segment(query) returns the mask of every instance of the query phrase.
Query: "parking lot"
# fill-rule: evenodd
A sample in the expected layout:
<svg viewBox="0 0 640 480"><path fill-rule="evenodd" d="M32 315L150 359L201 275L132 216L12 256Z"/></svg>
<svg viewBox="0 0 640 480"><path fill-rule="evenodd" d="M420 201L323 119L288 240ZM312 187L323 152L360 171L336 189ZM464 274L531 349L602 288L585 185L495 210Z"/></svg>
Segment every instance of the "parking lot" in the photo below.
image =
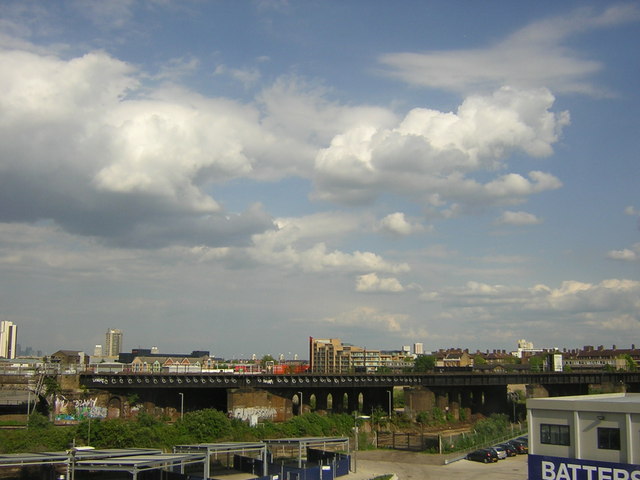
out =
<svg viewBox="0 0 640 480"><path fill-rule="evenodd" d="M356 466L357 472L348 475L347 480L368 480L378 475L395 473L399 480L415 480L428 479L439 480L443 479L452 480L481 480L485 479L500 480L526 480L528 476L527 471L527 455L520 455L502 460L496 463L484 464L463 459L447 465L442 465L438 456L421 453L383 450L361 451L357 453Z"/></svg>

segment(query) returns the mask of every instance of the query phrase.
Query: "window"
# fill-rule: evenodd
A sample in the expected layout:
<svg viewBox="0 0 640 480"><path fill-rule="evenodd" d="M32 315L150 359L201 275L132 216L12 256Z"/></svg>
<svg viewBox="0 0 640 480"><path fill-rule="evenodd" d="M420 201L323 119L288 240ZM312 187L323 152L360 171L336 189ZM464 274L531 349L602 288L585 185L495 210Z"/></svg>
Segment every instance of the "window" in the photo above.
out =
<svg viewBox="0 0 640 480"><path fill-rule="evenodd" d="M566 446L570 445L569 427L565 425L541 424L540 427L540 442L543 444L558 445L562 445Z"/></svg>
<svg viewBox="0 0 640 480"><path fill-rule="evenodd" d="M620 450L620 428L597 428L597 441L598 449Z"/></svg>

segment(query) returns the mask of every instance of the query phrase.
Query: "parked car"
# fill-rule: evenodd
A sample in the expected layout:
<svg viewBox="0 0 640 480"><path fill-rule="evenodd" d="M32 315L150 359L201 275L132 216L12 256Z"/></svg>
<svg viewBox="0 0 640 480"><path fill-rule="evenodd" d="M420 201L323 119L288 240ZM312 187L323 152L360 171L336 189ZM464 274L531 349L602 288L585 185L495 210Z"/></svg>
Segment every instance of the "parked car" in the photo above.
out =
<svg viewBox="0 0 640 480"><path fill-rule="evenodd" d="M516 439L509 442L514 445L519 455L520 454L527 454L528 452L528 444L524 441Z"/></svg>
<svg viewBox="0 0 640 480"><path fill-rule="evenodd" d="M489 449L495 451L496 454L499 460L505 459L507 458L507 454L505 450L503 448L496 446L491 446L493 447L489 447Z"/></svg>
<svg viewBox="0 0 640 480"><path fill-rule="evenodd" d="M498 445L496 446L504 449L508 457L516 456L518 453L515 446L509 442L505 442Z"/></svg>
<svg viewBox="0 0 640 480"><path fill-rule="evenodd" d="M466 457L468 460L477 461L485 463L490 463L497 462L498 458L496 453L489 449L480 449L469 453Z"/></svg>

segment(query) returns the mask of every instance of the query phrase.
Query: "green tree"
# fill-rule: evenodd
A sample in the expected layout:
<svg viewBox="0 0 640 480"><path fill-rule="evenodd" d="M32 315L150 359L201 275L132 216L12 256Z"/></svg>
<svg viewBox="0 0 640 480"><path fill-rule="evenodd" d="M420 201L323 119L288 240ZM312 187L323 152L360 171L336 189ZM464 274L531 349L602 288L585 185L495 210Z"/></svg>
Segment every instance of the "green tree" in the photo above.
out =
<svg viewBox="0 0 640 480"><path fill-rule="evenodd" d="M528 362L529 366L529 370L539 372L543 371L544 367L544 359L540 356L534 356L529 358Z"/></svg>
<svg viewBox="0 0 640 480"><path fill-rule="evenodd" d="M625 370L628 371L633 372L637 370L637 365L635 361L631 355L627 354L622 354L619 358L625 361Z"/></svg>
<svg viewBox="0 0 640 480"><path fill-rule="evenodd" d="M43 378L43 383L45 390L45 396L49 397L50 396L60 393L61 388L56 379L55 376L47 376Z"/></svg>
<svg viewBox="0 0 640 480"><path fill-rule="evenodd" d="M421 355L416 357L414 364L414 372L427 372L432 371L435 367L436 360L434 356L430 355Z"/></svg>
<svg viewBox="0 0 640 480"><path fill-rule="evenodd" d="M473 358L474 362L474 366L479 366L486 365L487 363L486 359L481 355L475 355Z"/></svg>

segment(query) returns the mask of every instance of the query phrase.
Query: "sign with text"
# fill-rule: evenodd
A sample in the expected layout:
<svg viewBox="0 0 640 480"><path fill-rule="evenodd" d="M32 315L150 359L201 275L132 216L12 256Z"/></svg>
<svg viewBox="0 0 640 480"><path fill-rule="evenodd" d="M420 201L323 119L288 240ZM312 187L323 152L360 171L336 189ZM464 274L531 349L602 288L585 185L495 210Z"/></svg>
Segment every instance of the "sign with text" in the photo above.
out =
<svg viewBox="0 0 640 480"><path fill-rule="evenodd" d="M635 464L617 463L595 461L537 455L528 455L528 480L640 480L640 465Z"/></svg>

